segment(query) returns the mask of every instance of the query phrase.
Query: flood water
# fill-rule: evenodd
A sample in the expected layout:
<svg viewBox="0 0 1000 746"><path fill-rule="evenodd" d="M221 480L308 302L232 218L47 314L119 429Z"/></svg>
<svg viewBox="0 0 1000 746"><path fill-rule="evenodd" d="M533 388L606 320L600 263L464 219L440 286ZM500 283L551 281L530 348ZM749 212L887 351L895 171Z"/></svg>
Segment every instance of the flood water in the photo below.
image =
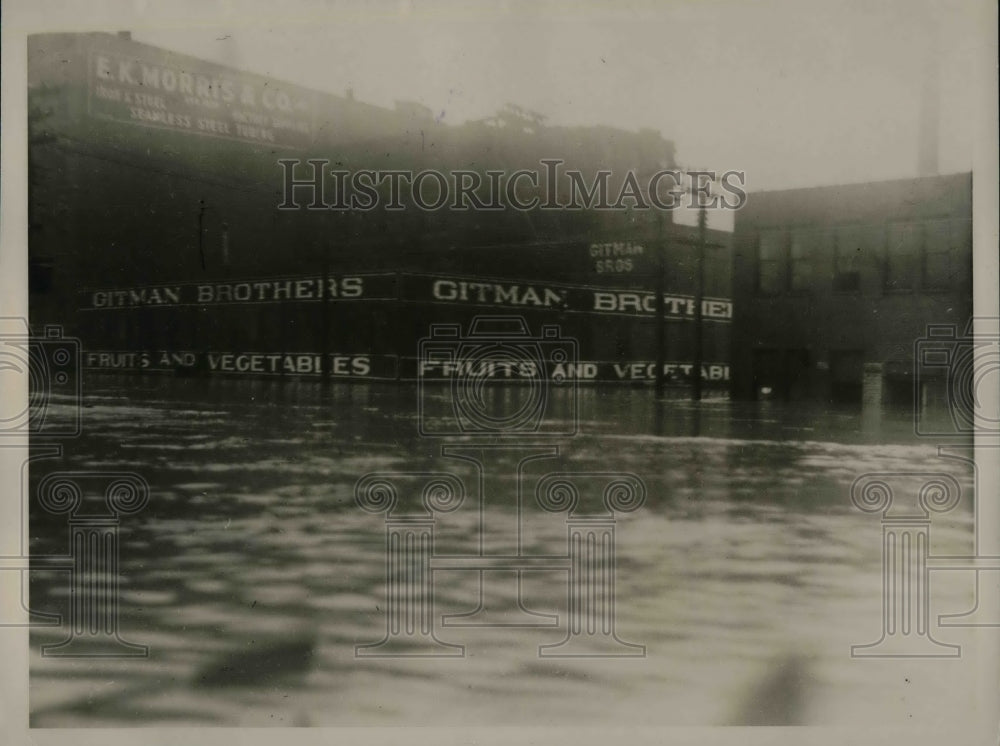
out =
<svg viewBox="0 0 1000 746"><path fill-rule="evenodd" d="M857 659L850 646L878 641L882 626L882 514L861 512L850 500L851 482L867 472L933 471L954 475L964 490L958 508L932 519L931 554L958 555L973 553L973 476L967 462L937 456L937 443L915 438L908 413L886 413L875 426L854 410L824 411L781 405L742 405L715 398L697 405L679 399L656 405L649 389L584 389L578 392L579 428L574 437L519 437L505 450L464 436L420 437L416 387L390 385L321 387L316 384L88 377L81 438L65 442L63 456L35 461L32 484L51 471L136 471L151 485L147 507L120 520L120 632L122 639L149 647L146 658L43 658L40 647L67 639L66 625L32 629L30 694L32 726L585 724L670 725L776 724L899 725L957 723L981 713L976 630L936 626L938 614L957 614L975 606L973 571L931 572L930 629L938 641L963 645L955 659ZM454 473L469 489L465 504L435 519L435 555L513 554L553 558L567 553L567 516L534 509L534 486L548 472L631 472L646 485L642 507L615 515L615 620L619 640L646 646L644 657L539 657L539 646L557 644L567 636L567 571L535 569L516 574L435 569L432 614L439 641L465 646L465 657L357 657L355 647L380 641L386 632L386 518L357 507L354 485L369 472ZM33 572L30 605L35 611L67 614L70 586L63 570ZM67 521L32 508L32 552L66 551ZM441 616L474 612L481 594L493 621L513 625L531 611L548 626L441 626ZM480 515L475 465L441 450L464 445L484 462L485 500ZM518 512L518 460L533 449L556 446L559 451L523 467L524 497ZM423 396L446 397L445 387Z"/></svg>

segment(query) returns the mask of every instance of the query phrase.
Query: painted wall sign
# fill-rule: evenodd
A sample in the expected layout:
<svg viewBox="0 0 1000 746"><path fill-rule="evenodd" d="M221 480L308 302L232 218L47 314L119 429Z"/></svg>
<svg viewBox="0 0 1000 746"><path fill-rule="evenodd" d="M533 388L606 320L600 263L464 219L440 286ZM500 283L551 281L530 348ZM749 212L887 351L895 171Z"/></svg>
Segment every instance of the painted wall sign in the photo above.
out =
<svg viewBox="0 0 1000 746"><path fill-rule="evenodd" d="M287 301L304 302L319 302L323 299L324 281L322 277L306 276L304 277L276 278L200 283L187 283L127 288L88 290L81 293L81 310L125 308L148 306L208 305L240 303L271 303ZM373 274L369 275L337 275L326 278L326 296L331 300L392 299L396 297L395 276L391 274Z"/></svg>
<svg viewBox="0 0 1000 746"><path fill-rule="evenodd" d="M429 302L477 307L523 309L548 309L561 312L610 314L651 317L656 313L655 293L643 291L609 289L559 284L434 275L384 273L331 276L325 285L329 300L398 300L419 303ZM191 283L82 291L80 302L81 310L189 305L202 306L239 303L315 302L322 299L323 278L306 276L204 283ZM665 317L672 319L694 319L695 299L686 295L664 294ZM733 311L731 301L721 298L703 298L702 317L707 321L731 321Z"/></svg>
<svg viewBox="0 0 1000 746"><path fill-rule="evenodd" d="M656 363L646 361L566 361L537 366L525 361L514 363L507 359L467 361L409 357L401 358L392 355L331 353L328 357L331 377L351 379L449 381L455 376L486 379L500 383L527 383L538 379L540 369L546 379L560 384L570 381L582 382L652 383L655 379ZM293 376L320 377L322 354L310 351L281 353L244 351L202 352L179 350L136 351L86 351L83 356L84 368L95 371L176 372L196 372L211 375L238 375L254 377ZM702 365L702 380L710 384L725 384L731 379L729 363L711 362ZM684 383L691 379L693 363L673 361L665 363L664 371L669 383Z"/></svg>
<svg viewBox="0 0 1000 746"><path fill-rule="evenodd" d="M84 367L91 370L214 374L221 375L241 375L257 377L290 376L320 377L323 354L308 351L283 353L243 351L236 352L220 351L201 352L168 350L146 351L86 351L83 356ZM396 356L362 354L330 353L327 357L330 375L337 378L362 378L395 380L398 374Z"/></svg>
<svg viewBox="0 0 1000 746"><path fill-rule="evenodd" d="M311 145L314 139L317 103L315 94L291 85L206 64L200 69L192 69L166 57L156 60L126 55L119 52L92 50L88 60L88 111L93 116L125 123L246 142L298 149Z"/></svg>
<svg viewBox="0 0 1000 746"><path fill-rule="evenodd" d="M518 381L527 382L538 378L538 370L544 370L545 377L555 382L576 381L581 383L592 382L623 382L638 383L655 381L656 363L646 361L586 361L551 363L543 367L524 362L513 364L505 360L493 362L488 360L471 362L404 358L400 362L401 378L446 381L456 376L498 381ZM708 383L723 384L730 380L730 366L726 363L713 362L702 364L702 380ZM664 363L664 373L668 382L681 383L691 381L693 366L692 362L675 362Z"/></svg>
<svg viewBox="0 0 1000 746"><path fill-rule="evenodd" d="M611 242L589 244L588 253L592 263L592 271L596 274L632 274L641 268L641 260L647 253L645 247L641 244L626 240Z"/></svg>
<svg viewBox="0 0 1000 746"><path fill-rule="evenodd" d="M402 282L404 300L466 305L470 306L549 309L574 313L603 313L634 316L654 316L656 311L655 294L651 292L597 288L550 283L546 284L477 278L407 275ZM668 318L695 318L695 300L691 295L664 294L665 314ZM706 321L730 321L733 313L731 300L722 298L703 298L702 313Z"/></svg>

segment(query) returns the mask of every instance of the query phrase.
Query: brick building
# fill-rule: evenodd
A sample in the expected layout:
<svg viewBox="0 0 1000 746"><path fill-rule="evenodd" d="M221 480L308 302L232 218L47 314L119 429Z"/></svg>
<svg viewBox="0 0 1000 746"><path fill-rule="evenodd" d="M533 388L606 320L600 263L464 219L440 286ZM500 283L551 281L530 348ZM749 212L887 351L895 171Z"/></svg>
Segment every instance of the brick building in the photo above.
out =
<svg viewBox="0 0 1000 746"><path fill-rule="evenodd" d="M419 105L400 101L391 109L301 87L136 42L128 34L42 34L29 38L30 317L35 327L57 322L84 344L84 367L147 371L214 370L212 361L333 355L351 361L344 378L411 378L419 342L432 323L468 323L479 314L518 313L535 329L554 323L579 343L579 355L595 381L649 384L657 351L655 305L660 246L666 243L664 347L672 381L682 386L691 380L694 360L695 231L643 210L449 209L388 209L386 198L371 210L334 211L278 208L288 200L281 160L296 159L295 180L310 180L305 164L314 157L345 173L373 169L459 171L485 175L541 168L542 159L558 157L566 169L551 182L565 195L568 168L588 176L608 170L608 194L617 195L625 174L674 166L674 144L653 130L546 126L538 117L508 105L492 120L450 126ZM728 387L731 323L729 234L709 232L705 263L703 377L721 391Z"/></svg>
<svg viewBox="0 0 1000 746"><path fill-rule="evenodd" d="M960 337L972 312L972 175L962 174L751 194L746 206L736 217L733 253L733 396L742 399L774 398L835 403L861 403L862 397L902 405L913 403L914 347L932 324L954 324ZM926 397L940 388L936 384L921 394Z"/></svg>

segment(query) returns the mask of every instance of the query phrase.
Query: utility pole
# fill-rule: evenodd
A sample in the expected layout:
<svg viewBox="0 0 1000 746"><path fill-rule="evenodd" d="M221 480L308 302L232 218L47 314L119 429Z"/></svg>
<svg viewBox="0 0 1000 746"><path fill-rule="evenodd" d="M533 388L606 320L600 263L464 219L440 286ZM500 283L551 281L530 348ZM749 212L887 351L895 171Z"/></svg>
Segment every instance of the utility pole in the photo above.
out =
<svg viewBox="0 0 1000 746"><path fill-rule="evenodd" d="M203 227L205 208L206 210L204 199L199 200L198 225L198 247L201 269L205 270L206 266L203 242Z"/></svg>
<svg viewBox="0 0 1000 746"><path fill-rule="evenodd" d="M703 337L703 318L704 268L706 247L707 211L703 203L699 208L696 271L694 334L693 377L692 401L700 401L702 396L702 359Z"/></svg>
<svg viewBox="0 0 1000 746"><path fill-rule="evenodd" d="M331 375L330 344L330 321L329 317L330 305L329 301L330 297L329 288L330 276L331 245L333 238L330 229L330 216L328 211L324 216L321 242L322 258L321 318L320 330L321 336L320 353L321 378L324 385L329 384Z"/></svg>
<svg viewBox="0 0 1000 746"><path fill-rule="evenodd" d="M664 234L664 218L662 212L657 211L657 237L656 244L657 254L655 292L655 302L656 322L655 326L656 342L656 358L655 397L656 401L663 401L665 393L665 364L666 360L665 327L665 299L666 242Z"/></svg>

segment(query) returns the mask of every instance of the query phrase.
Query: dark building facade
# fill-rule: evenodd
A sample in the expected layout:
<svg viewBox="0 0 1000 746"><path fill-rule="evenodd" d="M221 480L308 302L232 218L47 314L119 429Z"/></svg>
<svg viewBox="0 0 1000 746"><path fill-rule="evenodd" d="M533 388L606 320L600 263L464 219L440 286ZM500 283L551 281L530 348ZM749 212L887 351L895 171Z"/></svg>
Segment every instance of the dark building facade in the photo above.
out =
<svg viewBox="0 0 1000 746"><path fill-rule="evenodd" d="M733 331L733 395L739 399L773 398L841 403L872 401L909 406L914 400L914 352L934 324L937 341L948 344L949 326L959 344L972 313L972 175L964 174L751 194L744 210L737 214L733 251L733 298L737 310ZM924 372L920 397L936 396L945 368Z"/></svg>
<svg viewBox="0 0 1000 746"><path fill-rule="evenodd" d="M305 161L324 158L332 169L466 170L480 173L540 168L541 160L556 158L586 175L609 169L612 202L626 172L673 167L673 145L654 131L546 126L535 117L508 106L495 120L447 126L419 106L401 101L394 110L298 87L135 42L127 37L96 33L39 35L29 39L31 324L59 323L82 342L86 369L140 371L193 370L234 375L316 375L318 355L341 378L412 378L419 343L433 323L469 324L477 314L522 315L533 333L550 323L578 342L580 379L648 383L656 353L655 289L664 246L666 363L676 384L691 379L697 232L644 210L524 210L386 209L387 198L372 210L278 209L286 201L284 159L298 159L294 178L308 181ZM724 391L730 382L730 235L709 231L705 265L703 379ZM303 205L311 194L297 188Z"/></svg>

